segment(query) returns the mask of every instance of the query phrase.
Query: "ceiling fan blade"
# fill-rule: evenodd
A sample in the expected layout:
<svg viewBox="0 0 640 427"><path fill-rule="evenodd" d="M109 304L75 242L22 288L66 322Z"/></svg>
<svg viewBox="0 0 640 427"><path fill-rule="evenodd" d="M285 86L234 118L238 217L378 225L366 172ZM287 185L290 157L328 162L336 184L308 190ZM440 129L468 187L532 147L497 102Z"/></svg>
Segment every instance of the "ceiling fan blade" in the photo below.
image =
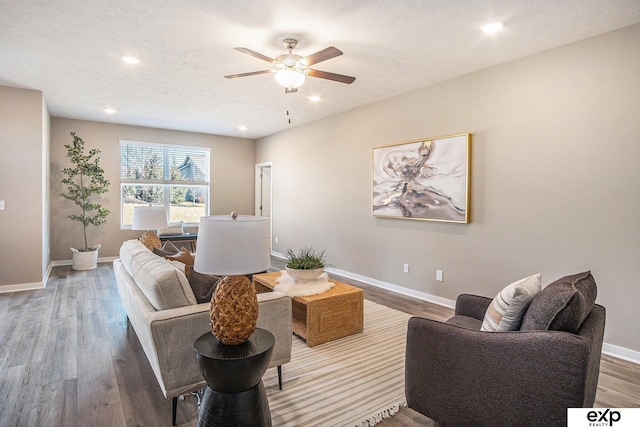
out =
<svg viewBox="0 0 640 427"><path fill-rule="evenodd" d="M354 77L322 71L318 70L310 69L306 72L308 76L316 77L326 79L343 83L350 84L357 79Z"/></svg>
<svg viewBox="0 0 640 427"><path fill-rule="evenodd" d="M336 48L331 46L324 49L301 59L300 62L304 65L308 66L333 58L339 56L343 54L343 52Z"/></svg>
<svg viewBox="0 0 640 427"><path fill-rule="evenodd" d="M257 75L270 73L275 72L272 70L264 70L260 71L251 72L236 74L223 76L226 78L231 79L235 78L242 77Z"/></svg>
<svg viewBox="0 0 640 427"><path fill-rule="evenodd" d="M270 63L276 63L276 60L254 51L247 48L238 47L234 48L234 49L238 51L254 57Z"/></svg>

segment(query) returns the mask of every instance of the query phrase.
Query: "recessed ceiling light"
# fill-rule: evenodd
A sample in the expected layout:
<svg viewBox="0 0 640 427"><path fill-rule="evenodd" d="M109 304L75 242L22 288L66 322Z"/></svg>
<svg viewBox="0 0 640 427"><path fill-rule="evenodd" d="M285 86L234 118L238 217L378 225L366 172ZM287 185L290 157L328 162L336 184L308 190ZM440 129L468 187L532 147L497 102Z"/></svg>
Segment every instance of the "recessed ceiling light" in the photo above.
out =
<svg viewBox="0 0 640 427"><path fill-rule="evenodd" d="M315 96L310 96L308 99L313 102L317 102L320 101L321 98L318 96L313 95Z"/></svg>
<svg viewBox="0 0 640 427"><path fill-rule="evenodd" d="M110 108L106 107L108 108L103 108L103 111L107 114L112 115L116 113L116 110L112 108Z"/></svg>
<svg viewBox="0 0 640 427"><path fill-rule="evenodd" d="M482 25L482 31L486 33L493 33L498 32L502 30L506 22L502 21L489 21Z"/></svg>
<svg viewBox="0 0 640 427"><path fill-rule="evenodd" d="M242 131L246 131L247 130L247 126L241 125L242 126L238 126L238 130Z"/></svg>
<svg viewBox="0 0 640 427"><path fill-rule="evenodd" d="M137 64L141 61L137 57L129 55L123 55L121 58L123 62L124 62L128 64Z"/></svg>

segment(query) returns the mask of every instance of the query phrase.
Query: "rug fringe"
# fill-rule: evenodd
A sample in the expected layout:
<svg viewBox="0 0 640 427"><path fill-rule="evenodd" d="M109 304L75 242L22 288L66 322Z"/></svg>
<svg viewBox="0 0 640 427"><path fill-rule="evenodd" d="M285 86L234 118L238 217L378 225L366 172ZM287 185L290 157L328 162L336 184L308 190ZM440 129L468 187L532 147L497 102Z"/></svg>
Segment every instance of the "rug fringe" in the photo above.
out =
<svg viewBox="0 0 640 427"><path fill-rule="evenodd" d="M379 412L370 416L363 420L357 423L354 427L370 427L375 425L379 423L385 419L389 418L398 413L400 409L407 406L406 399L400 402L387 409L382 410Z"/></svg>

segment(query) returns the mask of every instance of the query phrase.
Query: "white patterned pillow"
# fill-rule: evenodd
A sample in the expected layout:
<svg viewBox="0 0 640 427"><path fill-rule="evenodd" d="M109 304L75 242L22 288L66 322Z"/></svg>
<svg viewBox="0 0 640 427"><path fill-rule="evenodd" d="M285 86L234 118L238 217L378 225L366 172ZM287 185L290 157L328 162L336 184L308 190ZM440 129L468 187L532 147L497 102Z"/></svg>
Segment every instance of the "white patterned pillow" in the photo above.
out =
<svg viewBox="0 0 640 427"><path fill-rule="evenodd" d="M501 332L519 330L522 319L529 305L535 296L540 292L541 288L540 274L535 274L512 283L503 289L493 300L486 311L481 330L492 332Z"/></svg>

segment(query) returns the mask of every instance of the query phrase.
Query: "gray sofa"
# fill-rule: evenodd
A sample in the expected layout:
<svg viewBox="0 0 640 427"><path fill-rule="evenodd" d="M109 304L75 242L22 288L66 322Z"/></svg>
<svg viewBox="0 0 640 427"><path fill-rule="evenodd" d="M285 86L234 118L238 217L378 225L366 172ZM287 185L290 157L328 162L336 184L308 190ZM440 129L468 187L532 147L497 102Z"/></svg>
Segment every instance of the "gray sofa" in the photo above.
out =
<svg viewBox="0 0 640 427"><path fill-rule="evenodd" d="M444 426L449 425L566 425L567 407L593 407L597 387L605 321L605 308L595 303L595 282L589 272L562 278L545 288L533 299L526 312L519 330L507 332L484 332L480 329L491 298L465 294L457 298L454 316L445 323L417 317L410 319L407 332L405 390L408 406Z"/></svg>
<svg viewBox="0 0 640 427"><path fill-rule="evenodd" d="M194 350L194 342L199 336L210 331L209 303L198 304L184 273L169 261L153 253L137 240L131 240L123 243L120 249L120 258L113 262L118 292L130 322L143 348L165 398L173 398L173 416L174 426L177 397L205 387L205 382L197 366ZM269 367L276 367L281 380L281 365L290 361L292 341L291 318L291 300L283 294L275 292L258 295L259 311L257 326L273 332L276 341Z"/></svg>

